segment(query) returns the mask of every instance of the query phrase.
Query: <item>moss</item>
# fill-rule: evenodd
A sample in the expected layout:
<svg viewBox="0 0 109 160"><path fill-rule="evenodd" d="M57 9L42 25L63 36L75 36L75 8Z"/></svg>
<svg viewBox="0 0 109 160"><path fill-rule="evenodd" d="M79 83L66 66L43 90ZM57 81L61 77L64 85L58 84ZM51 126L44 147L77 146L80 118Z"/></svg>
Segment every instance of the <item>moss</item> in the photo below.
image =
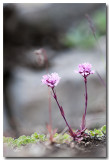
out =
<svg viewBox="0 0 109 160"><path fill-rule="evenodd" d="M7 143L7 144L12 146L15 147L22 147L20 146L25 145L31 143L44 142L48 140L46 135L42 134L39 134L35 132L35 133L30 136L27 136L23 135L16 139L15 139L11 137L3 137L3 143ZM57 143L61 143L59 144L66 143L70 143L72 141L72 137L68 134L66 133L62 134L64 135L56 133L54 135L54 141ZM99 129L90 130L86 130L85 132L92 137L102 138L106 133L106 125L103 126Z"/></svg>
<svg viewBox="0 0 109 160"><path fill-rule="evenodd" d="M99 129L94 129L93 131L91 130L86 130L86 134L87 132L90 136L95 137L102 138L106 133L106 125L103 126Z"/></svg>

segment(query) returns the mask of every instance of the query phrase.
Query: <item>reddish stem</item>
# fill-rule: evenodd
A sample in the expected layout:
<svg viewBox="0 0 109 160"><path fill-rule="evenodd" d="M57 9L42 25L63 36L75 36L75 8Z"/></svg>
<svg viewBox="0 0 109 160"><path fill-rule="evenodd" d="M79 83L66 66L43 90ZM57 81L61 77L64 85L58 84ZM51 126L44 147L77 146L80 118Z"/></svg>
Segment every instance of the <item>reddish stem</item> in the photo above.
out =
<svg viewBox="0 0 109 160"><path fill-rule="evenodd" d="M54 90L54 88L52 88L53 93L54 95L53 94L54 99L55 99L60 111L62 116L65 121L65 122L69 129L69 131L71 135L74 139L75 140L76 135L72 130L65 117L64 111L62 107L63 106L60 106L58 101L57 98L56 94Z"/></svg>
<svg viewBox="0 0 109 160"><path fill-rule="evenodd" d="M85 86L85 115L86 117L87 105L88 96L87 93L87 78L84 78Z"/></svg>
<svg viewBox="0 0 109 160"><path fill-rule="evenodd" d="M49 108L49 128L50 126L49 130L50 136L51 142L52 140L52 118L51 107L52 109L51 104L51 96L49 86L48 89L48 94ZM45 63L46 67L45 65L47 74L48 72L48 58L46 53L46 49L45 51L42 47L42 50L41 48L39 53L38 51L37 54L39 57L39 63L41 63L41 54L44 58Z"/></svg>
<svg viewBox="0 0 109 160"><path fill-rule="evenodd" d="M82 118L81 130L84 130L85 128L85 121L86 123L85 117L86 119L87 106L88 97L87 90L87 79L88 78L84 77L85 89L85 111Z"/></svg>
<svg viewBox="0 0 109 160"><path fill-rule="evenodd" d="M50 141L52 142L53 141L52 128L52 113L51 109L52 111L51 107L52 109L51 104L51 96L50 89L48 86L48 91L49 99L48 97L49 103L49 119L50 131L49 129L50 137ZM45 50L43 48L42 51L44 58L46 66L46 70L48 74L48 58Z"/></svg>
<svg viewBox="0 0 109 160"><path fill-rule="evenodd" d="M51 107L51 97L50 88L48 87L49 100L49 122L52 129L52 120Z"/></svg>

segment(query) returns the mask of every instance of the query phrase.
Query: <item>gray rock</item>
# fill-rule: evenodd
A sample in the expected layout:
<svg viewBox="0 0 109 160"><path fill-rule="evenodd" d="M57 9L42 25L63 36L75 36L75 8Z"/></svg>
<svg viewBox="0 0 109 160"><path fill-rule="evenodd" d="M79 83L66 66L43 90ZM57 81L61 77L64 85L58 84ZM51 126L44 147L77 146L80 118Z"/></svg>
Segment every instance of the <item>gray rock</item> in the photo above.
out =
<svg viewBox="0 0 109 160"><path fill-rule="evenodd" d="M105 7L107 5L100 3L79 3L81 4L73 3L69 4L69 3L64 4L57 3L59 4L45 3L36 3L32 4L28 3L13 3L9 4L5 4L4 7L4 40L6 44L23 45L29 46L30 45L40 46L44 45L48 45L48 44L55 48L60 48L59 45L59 36L64 32L73 24L80 19L83 18L86 13L90 14L91 13L95 10L99 8Z"/></svg>

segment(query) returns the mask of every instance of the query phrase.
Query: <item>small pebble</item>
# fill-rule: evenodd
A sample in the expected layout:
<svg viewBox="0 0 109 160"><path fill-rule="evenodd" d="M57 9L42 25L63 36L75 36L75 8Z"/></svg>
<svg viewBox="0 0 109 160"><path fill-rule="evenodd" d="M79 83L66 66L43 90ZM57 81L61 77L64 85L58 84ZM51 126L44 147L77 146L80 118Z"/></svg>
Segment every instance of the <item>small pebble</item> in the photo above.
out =
<svg viewBox="0 0 109 160"><path fill-rule="evenodd" d="M90 142L87 142L86 144L85 142L85 146L89 146L90 144Z"/></svg>
<svg viewBox="0 0 109 160"><path fill-rule="evenodd" d="M83 141L81 141L81 144L85 144L85 142Z"/></svg>
<svg viewBox="0 0 109 160"><path fill-rule="evenodd" d="M60 144L55 144L56 147L60 147Z"/></svg>
<svg viewBox="0 0 109 160"><path fill-rule="evenodd" d="M72 142L70 145L71 148L74 148L75 144Z"/></svg>

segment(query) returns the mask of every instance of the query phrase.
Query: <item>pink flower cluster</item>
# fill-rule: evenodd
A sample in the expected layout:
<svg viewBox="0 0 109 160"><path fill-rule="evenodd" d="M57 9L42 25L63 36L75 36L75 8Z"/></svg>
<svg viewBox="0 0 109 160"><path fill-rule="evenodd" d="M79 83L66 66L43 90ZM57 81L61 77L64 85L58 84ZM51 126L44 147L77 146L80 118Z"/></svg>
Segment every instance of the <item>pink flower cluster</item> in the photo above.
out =
<svg viewBox="0 0 109 160"><path fill-rule="evenodd" d="M84 64L79 64L78 69L79 70L74 72L79 73L84 77L87 77L88 75L93 74L96 72L91 70L92 66L90 63L82 63Z"/></svg>
<svg viewBox="0 0 109 160"><path fill-rule="evenodd" d="M56 73L52 73L51 75L49 74L43 76L42 83L45 84L50 87L53 88L56 86L57 86L57 85L59 82L61 77L58 77L60 76Z"/></svg>

